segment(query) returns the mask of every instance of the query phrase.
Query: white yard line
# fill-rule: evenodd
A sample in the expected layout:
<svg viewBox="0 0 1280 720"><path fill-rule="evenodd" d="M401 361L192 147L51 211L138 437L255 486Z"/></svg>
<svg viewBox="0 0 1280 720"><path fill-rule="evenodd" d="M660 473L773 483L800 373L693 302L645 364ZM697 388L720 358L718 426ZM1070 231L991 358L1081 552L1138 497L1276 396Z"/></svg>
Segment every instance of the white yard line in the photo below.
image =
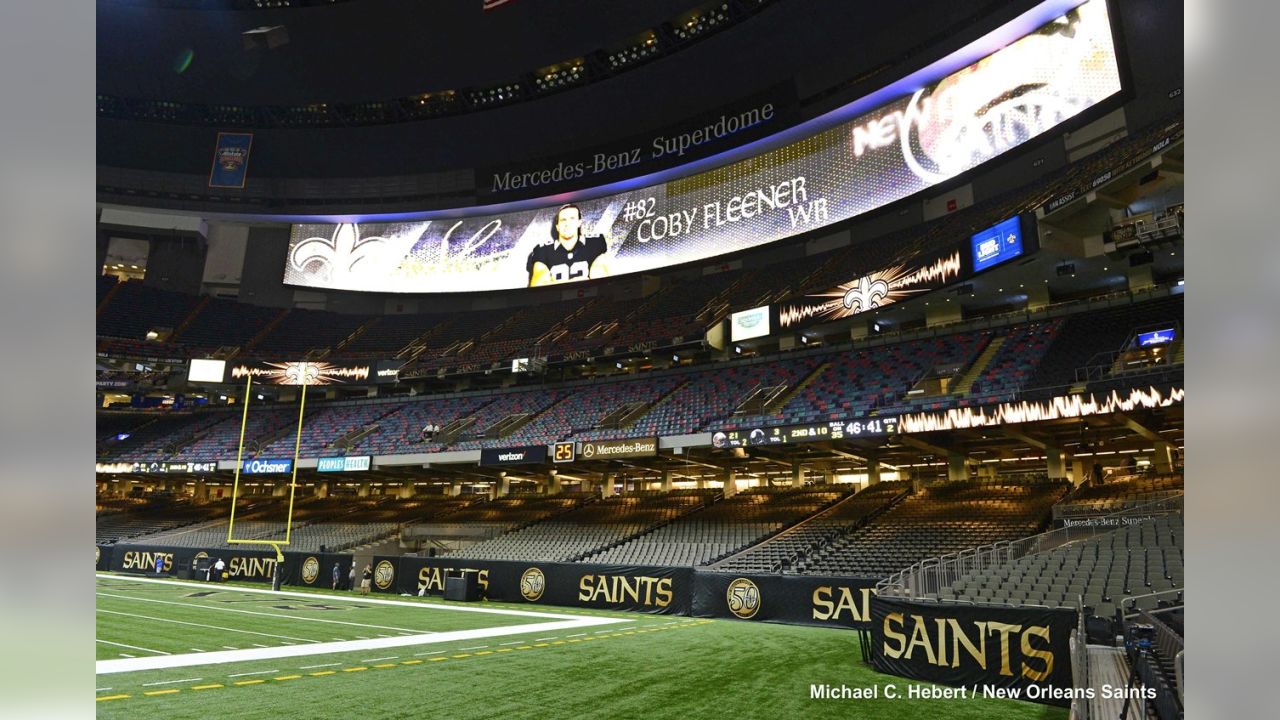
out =
<svg viewBox="0 0 1280 720"><path fill-rule="evenodd" d="M299 670L300 669L306 670L311 669L326 667L331 667L340 665L343 663L324 663L326 664L321 664L305 666L300 666Z"/></svg>
<svg viewBox="0 0 1280 720"><path fill-rule="evenodd" d="M170 601L98 592L95 595L132 601L171 605L194 608L270 617L274 618L307 621L379 629L388 629L419 634L431 631L409 629L343 621L282 614L221 607L196 603Z"/></svg>
<svg viewBox="0 0 1280 720"><path fill-rule="evenodd" d="M100 639L96 639L96 642L121 647L159 654L160 655L171 655L169 653L162 651L141 647L115 642Z"/></svg>
<svg viewBox="0 0 1280 720"><path fill-rule="evenodd" d="M204 679L200 677L196 677L192 678L188 678L176 680L162 681L147 683L143 683L142 686L146 687L187 682L194 682Z"/></svg>
<svg viewBox="0 0 1280 720"><path fill-rule="evenodd" d="M156 617L103 609L99 608L95 612L119 615L141 619L214 629L232 632L256 635L280 639L295 640L303 642L319 642L315 640L233 628Z"/></svg>
<svg viewBox="0 0 1280 720"><path fill-rule="evenodd" d="M230 674L226 677L240 677L258 675L276 673L280 671L277 668L272 670L268 670L233 674Z"/></svg>
<svg viewBox="0 0 1280 720"><path fill-rule="evenodd" d="M423 632L414 635L372 639L284 646L124 659L101 660L96 663L97 674L103 674L311 656L334 653L373 651L543 632L548 631L581 630L587 627L618 624L628 621L621 619L530 611L464 607L362 597L358 600L339 596L238 587L235 592L264 594L311 599L324 599L365 604L413 608L439 612L465 612L503 616L525 617L554 621L432 633ZM208 584L139 578L130 581L208 589ZM191 607L190 603L170 603ZM112 578L98 574L100 578Z"/></svg>

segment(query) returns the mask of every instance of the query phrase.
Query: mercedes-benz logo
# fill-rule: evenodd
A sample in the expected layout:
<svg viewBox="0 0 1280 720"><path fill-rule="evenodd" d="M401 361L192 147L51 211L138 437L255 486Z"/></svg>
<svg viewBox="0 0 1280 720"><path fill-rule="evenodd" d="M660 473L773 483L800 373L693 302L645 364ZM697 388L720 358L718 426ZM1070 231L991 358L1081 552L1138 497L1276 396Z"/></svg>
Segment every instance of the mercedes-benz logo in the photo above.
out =
<svg viewBox="0 0 1280 720"><path fill-rule="evenodd" d="M583 457L588 459L594 456L595 452L594 443L583 443L582 453Z"/></svg>

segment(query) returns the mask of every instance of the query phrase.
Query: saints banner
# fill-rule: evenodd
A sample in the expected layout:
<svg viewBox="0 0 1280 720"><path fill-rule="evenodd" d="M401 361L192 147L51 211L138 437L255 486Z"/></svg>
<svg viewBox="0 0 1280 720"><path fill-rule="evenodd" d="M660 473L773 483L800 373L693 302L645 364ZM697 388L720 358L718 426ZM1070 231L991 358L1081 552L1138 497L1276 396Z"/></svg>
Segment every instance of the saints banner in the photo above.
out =
<svg viewBox="0 0 1280 720"><path fill-rule="evenodd" d="M253 133L230 133L220 132L218 135L208 187L219 188L233 188L240 189L245 186L249 156L253 138Z"/></svg>
<svg viewBox="0 0 1280 720"><path fill-rule="evenodd" d="M742 575L699 571L695 573L692 610L694 616L738 619L773 623L865 629L870 629L870 604L877 578L826 577L795 575Z"/></svg>
<svg viewBox="0 0 1280 720"><path fill-rule="evenodd" d="M878 670L903 677L955 687L969 688L988 697L1002 697L1066 706L1074 693L1069 645L1070 635L1078 623L1075 610L1063 609L916 602L875 596L871 602L872 665Z"/></svg>
<svg viewBox="0 0 1280 720"><path fill-rule="evenodd" d="M374 558L373 586L376 591L417 595L440 595L444 593L446 577L466 571L476 572L482 596L488 600L543 605L633 611L657 614L690 615L692 574L691 568L621 566L570 563L497 561L435 558L378 556Z"/></svg>

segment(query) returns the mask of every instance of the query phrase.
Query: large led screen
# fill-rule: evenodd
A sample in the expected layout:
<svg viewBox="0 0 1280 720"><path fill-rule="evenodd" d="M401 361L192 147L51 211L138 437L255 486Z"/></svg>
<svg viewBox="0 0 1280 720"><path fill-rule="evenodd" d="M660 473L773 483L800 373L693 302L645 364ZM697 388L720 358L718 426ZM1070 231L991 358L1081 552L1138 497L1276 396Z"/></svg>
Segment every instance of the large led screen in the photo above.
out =
<svg viewBox="0 0 1280 720"><path fill-rule="evenodd" d="M1051 129L1120 91L1121 84L1105 0L1090 0L984 58L873 111L799 141L732 164L665 183L580 202L504 214L375 224L296 224L292 229L284 281L291 285L359 291L422 293L498 290L620 275L700 260L769 243L856 216L918 192L971 169Z"/></svg>

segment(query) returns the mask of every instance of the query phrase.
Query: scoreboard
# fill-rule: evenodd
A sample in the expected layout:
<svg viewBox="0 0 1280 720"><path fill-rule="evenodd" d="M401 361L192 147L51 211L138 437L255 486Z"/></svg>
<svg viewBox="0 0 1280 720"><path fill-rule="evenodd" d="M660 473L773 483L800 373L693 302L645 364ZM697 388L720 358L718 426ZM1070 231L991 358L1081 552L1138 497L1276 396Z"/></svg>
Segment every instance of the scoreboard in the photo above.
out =
<svg viewBox="0 0 1280 720"><path fill-rule="evenodd" d="M713 433L712 445L717 448L728 448L751 447L847 439L861 437L873 437L891 435L897 432L898 420L896 416L881 417L877 416L806 424L749 428Z"/></svg>

